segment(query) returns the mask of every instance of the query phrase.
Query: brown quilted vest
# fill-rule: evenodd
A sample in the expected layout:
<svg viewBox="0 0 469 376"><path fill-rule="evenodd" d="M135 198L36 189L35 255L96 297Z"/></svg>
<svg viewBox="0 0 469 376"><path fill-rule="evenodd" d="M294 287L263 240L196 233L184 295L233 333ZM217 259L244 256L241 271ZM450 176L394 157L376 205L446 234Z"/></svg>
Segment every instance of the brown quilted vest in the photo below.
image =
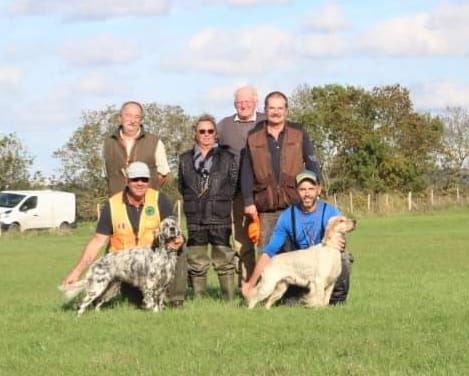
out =
<svg viewBox="0 0 469 376"><path fill-rule="evenodd" d="M149 188L158 189L159 187L155 156L156 147L158 140L157 136L153 134L144 132L143 127L139 136L136 140L128 157L126 150L119 133L120 127L115 133L105 138L103 152L106 169L109 195L111 196L123 190L126 184L124 172L129 163L136 161L141 161L146 163L150 170L150 183Z"/></svg>
<svg viewBox="0 0 469 376"><path fill-rule="evenodd" d="M295 183L295 176L304 169L303 148L303 131L291 127L287 124L285 128L280 160L280 172L278 182L272 167L271 155L268 144L266 125L259 130L250 134L247 141L250 149L254 178L254 202L257 208L261 212L275 211L283 209L294 203L299 201Z"/></svg>

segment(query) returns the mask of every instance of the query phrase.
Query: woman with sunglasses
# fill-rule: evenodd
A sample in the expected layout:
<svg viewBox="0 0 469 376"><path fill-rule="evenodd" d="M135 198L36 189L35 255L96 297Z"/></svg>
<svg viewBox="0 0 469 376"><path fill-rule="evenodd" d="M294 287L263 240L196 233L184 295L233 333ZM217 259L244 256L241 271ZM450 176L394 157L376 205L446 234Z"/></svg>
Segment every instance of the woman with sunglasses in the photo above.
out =
<svg viewBox="0 0 469 376"><path fill-rule="evenodd" d="M227 147L218 144L215 119L210 115L205 114L198 118L193 128L195 142L194 147L181 155L179 165L179 190L183 197L184 211L187 219L188 237L188 266L194 292L194 296L199 297L206 293L207 283L207 272L212 262L217 273L223 297L227 300L233 299L234 295L235 253L230 246L230 238L232 229L231 208L237 184L238 174L234 154L229 151ZM211 258L207 248L211 245Z"/></svg>

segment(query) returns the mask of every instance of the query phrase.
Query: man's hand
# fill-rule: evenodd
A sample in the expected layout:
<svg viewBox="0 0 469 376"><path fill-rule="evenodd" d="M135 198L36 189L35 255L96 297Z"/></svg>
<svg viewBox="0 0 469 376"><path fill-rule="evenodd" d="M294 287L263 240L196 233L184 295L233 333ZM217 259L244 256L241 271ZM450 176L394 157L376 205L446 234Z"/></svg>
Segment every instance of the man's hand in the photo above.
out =
<svg viewBox="0 0 469 376"><path fill-rule="evenodd" d="M251 297L254 293L254 289L249 282L242 281L241 286L241 292L244 297L247 298Z"/></svg>
<svg viewBox="0 0 469 376"><path fill-rule="evenodd" d="M258 214L256 206L254 204L245 207L244 210L245 215L250 217L253 220L257 220L258 216Z"/></svg>
<svg viewBox="0 0 469 376"><path fill-rule="evenodd" d="M169 249L177 251L178 250L181 248L185 241L184 237L181 235L179 235L179 236L172 240L167 243L167 246Z"/></svg>
<svg viewBox="0 0 469 376"><path fill-rule="evenodd" d="M160 187L162 187L170 182L171 178L170 174L164 175L158 174L158 183Z"/></svg>
<svg viewBox="0 0 469 376"><path fill-rule="evenodd" d="M62 283L62 285L66 285L74 283L78 281L81 274L74 270L67 276L66 276Z"/></svg>
<svg viewBox="0 0 469 376"><path fill-rule="evenodd" d="M345 251L346 241L344 237L342 236L334 236L331 240L331 245L336 248L343 252Z"/></svg>

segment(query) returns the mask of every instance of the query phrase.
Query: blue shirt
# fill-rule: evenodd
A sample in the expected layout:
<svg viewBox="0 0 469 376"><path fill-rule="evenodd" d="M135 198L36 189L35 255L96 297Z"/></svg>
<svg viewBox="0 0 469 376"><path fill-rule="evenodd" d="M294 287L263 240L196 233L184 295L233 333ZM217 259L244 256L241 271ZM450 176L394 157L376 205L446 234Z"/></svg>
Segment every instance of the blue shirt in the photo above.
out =
<svg viewBox="0 0 469 376"><path fill-rule="evenodd" d="M339 209L319 199L316 204L316 210L313 212L303 212L299 204L290 206L281 213L273 231L272 235L268 243L263 247L263 252L272 257L276 255L283 247L288 239L294 239L293 245L299 249L304 249L312 245L319 244L322 240L327 223L331 217L340 215ZM293 231L292 214L291 210L294 210L295 220L295 231Z"/></svg>

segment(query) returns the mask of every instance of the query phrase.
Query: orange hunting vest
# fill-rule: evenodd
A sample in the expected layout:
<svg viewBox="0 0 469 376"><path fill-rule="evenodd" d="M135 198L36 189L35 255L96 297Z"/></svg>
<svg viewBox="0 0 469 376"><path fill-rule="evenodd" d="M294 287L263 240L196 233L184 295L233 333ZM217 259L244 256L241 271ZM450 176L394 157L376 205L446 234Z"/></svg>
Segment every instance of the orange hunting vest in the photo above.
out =
<svg viewBox="0 0 469 376"><path fill-rule="evenodd" d="M110 252L116 252L128 248L139 246L149 246L153 243L154 237L154 232L158 227L160 223L160 214L158 208L158 191L149 188L145 195L145 202L140 215L140 218L138 234L134 234L130 221L127 214L126 206L123 199L123 192L119 192L110 198L111 219L112 220L113 232L110 239Z"/></svg>

